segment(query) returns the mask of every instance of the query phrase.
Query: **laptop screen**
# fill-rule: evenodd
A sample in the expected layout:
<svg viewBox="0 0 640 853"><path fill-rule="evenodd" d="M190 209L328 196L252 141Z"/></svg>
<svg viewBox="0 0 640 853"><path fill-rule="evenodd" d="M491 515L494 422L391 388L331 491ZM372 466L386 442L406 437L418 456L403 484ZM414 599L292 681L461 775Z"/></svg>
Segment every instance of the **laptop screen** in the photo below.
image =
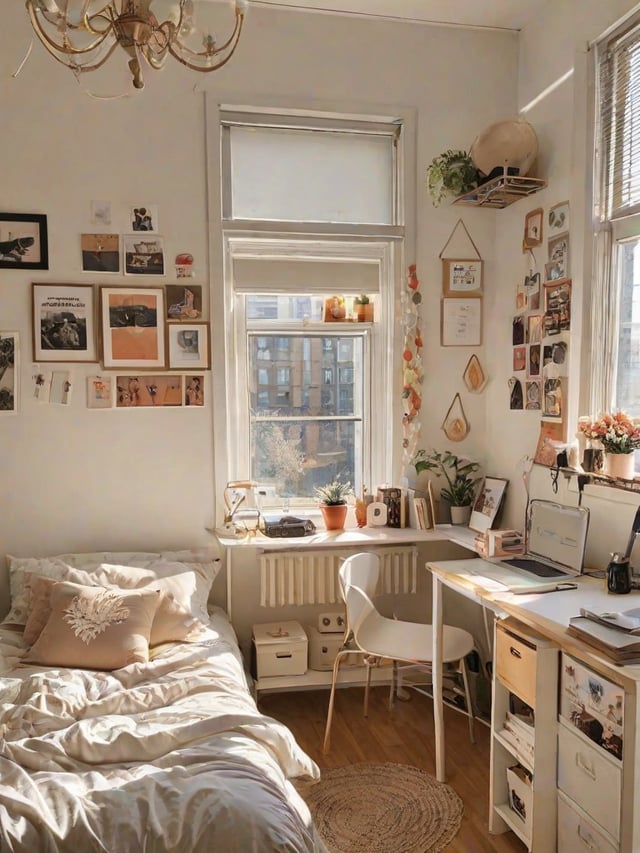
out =
<svg viewBox="0 0 640 853"><path fill-rule="evenodd" d="M527 556L549 561L572 574L582 573L588 528L589 514L588 508L563 505L552 501L534 499L529 503Z"/></svg>

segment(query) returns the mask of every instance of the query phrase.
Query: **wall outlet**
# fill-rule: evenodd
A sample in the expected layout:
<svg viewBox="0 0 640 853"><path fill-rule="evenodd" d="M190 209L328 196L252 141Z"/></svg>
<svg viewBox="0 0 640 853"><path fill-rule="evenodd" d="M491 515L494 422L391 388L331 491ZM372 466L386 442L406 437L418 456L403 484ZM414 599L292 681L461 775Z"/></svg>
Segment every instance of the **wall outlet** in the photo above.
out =
<svg viewBox="0 0 640 853"><path fill-rule="evenodd" d="M345 616L343 612L328 612L319 614L318 619L318 631L321 633L340 633L344 632L345 626Z"/></svg>

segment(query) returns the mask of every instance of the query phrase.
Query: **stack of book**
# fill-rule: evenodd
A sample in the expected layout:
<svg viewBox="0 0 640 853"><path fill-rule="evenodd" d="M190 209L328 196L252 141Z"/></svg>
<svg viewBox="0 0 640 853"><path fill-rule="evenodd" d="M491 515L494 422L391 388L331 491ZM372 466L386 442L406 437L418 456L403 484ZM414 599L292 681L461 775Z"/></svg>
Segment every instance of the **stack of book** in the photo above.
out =
<svg viewBox="0 0 640 853"><path fill-rule="evenodd" d="M493 530L491 529L475 537L475 547L478 553L484 557L491 557L514 556L524 553L524 542L522 534L518 531L509 529L499 529Z"/></svg>
<svg viewBox="0 0 640 853"><path fill-rule="evenodd" d="M615 663L620 665L640 663L640 608L623 612L613 612L597 613L581 608L579 616L571 617L569 621L568 633L582 640L596 649Z"/></svg>

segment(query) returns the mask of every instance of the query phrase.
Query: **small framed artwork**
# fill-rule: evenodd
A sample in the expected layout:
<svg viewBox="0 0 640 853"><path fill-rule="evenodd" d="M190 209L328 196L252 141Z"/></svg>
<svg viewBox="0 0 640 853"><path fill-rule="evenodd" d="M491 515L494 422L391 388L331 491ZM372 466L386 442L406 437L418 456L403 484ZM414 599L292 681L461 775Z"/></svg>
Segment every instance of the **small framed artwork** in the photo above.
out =
<svg viewBox="0 0 640 853"><path fill-rule="evenodd" d="M571 324L571 280L564 279L556 282L545 283L545 334L549 335L558 334L563 331L569 331Z"/></svg>
<svg viewBox="0 0 640 853"><path fill-rule="evenodd" d="M186 375L184 378L184 406L187 407L199 406L200 407L204 406L205 397L204 396L204 376L200 374L198 375Z"/></svg>
<svg viewBox="0 0 640 853"><path fill-rule="evenodd" d="M525 402L525 410L541 410L541 383L538 381L526 381L525 386L526 389L525 394L526 399Z"/></svg>
<svg viewBox="0 0 640 853"><path fill-rule="evenodd" d="M480 346L482 342L482 297L463 298L459 296L454 298L446 297L441 298L441 346Z"/></svg>
<svg viewBox="0 0 640 853"><path fill-rule="evenodd" d="M123 235L125 264L125 275L157 275L161 276L165 274L164 242L162 237L142 234Z"/></svg>
<svg viewBox="0 0 640 853"><path fill-rule="evenodd" d="M346 302L344 297L335 295L326 299L324 305L323 318L324 322L343 322L348 319L347 315Z"/></svg>
<svg viewBox="0 0 640 853"><path fill-rule="evenodd" d="M33 362L94 362L98 360L95 339L95 322L94 289L92 285L54 284L32 284L33 317Z"/></svg>
<svg viewBox="0 0 640 853"><path fill-rule="evenodd" d="M521 345L525 343L525 318L520 315L513 316L512 327L512 345L515 346Z"/></svg>
<svg viewBox="0 0 640 853"><path fill-rule="evenodd" d="M539 272L530 271L524 278L524 290L526 294L526 299L525 306L530 310L539 310L540 306L540 297L541 277Z"/></svg>
<svg viewBox="0 0 640 853"><path fill-rule="evenodd" d="M19 332L3 331L0 334L0 415L16 414L18 411L19 397L20 359Z"/></svg>
<svg viewBox="0 0 640 853"><path fill-rule="evenodd" d="M136 368L151 369L166 366L165 349L164 292L163 288L110 288L103 285L100 289L100 309L103 351L103 364L105 368Z"/></svg>
<svg viewBox="0 0 640 853"><path fill-rule="evenodd" d="M526 215L525 220L523 246L523 250L526 251L541 245L543 241L543 208L538 208L531 211Z"/></svg>
<svg viewBox="0 0 640 853"><path fill-rule="evenodd" d="M527 318L527 343L540 343L542 336L543 315L529 315Z"/></svg>
<svg viewBox="0 0 640 853"><path fill-rule="evenodd" d="M165 288L167 308L167 319L174 321L193 321L202 319L202 286L188 284L190 285L167 285Z"/></svg>
<svg viewBox="0 0 640 853"><path fill-rule="evenodd" d="M567 232L557 235L549 239L547 243L548 247L548 262L545 266L547 280L555 280L559 278L565 278L569 277L569 234Z"/></svg>
<svg viewBox="0 0 640 853"><path fill-rule="evenodd" d="M493 477L485 477L474 502L469 523L470 529L483 533L492 528L503 502L509 480Z"/></svg>
<svg viewBox="0 0 640 853"><path fill-rule="evenodd" d="M472 393L481 393L484 389L488 381L487 375L477 355L473 354L468 361L463 374L463 380L468 390Z"/></svg>
<svg viewBox="0 0 640 853"><path fill-rule="evenodd" d="M569 201L564 201L554 205L549 209L547 221L548 229L548 234L551 235L563 232L567 232L570 230L569 217Z"/></svg>
<svg viewBox="0 0 640 853"><path fill-rule="evenodd" d="M87 408L104 410L112 408L113 404L113 382L111 376L105 376L96 375L87 377Z"/></svg>
<svg viewBox="0 0 640 853"><path fill-rule="evenodd" d="M183 393L183 376L160 374L129 374L127 375L117 375L115 380L116 396L116 408L139 408L182 407Z"/></svg>
<svg viewBox="0 0 640 853"><path fill-rule="evenodd" d="M86 272L95 272L116 273L120 272L120 249L119 234L81 234L82 270Z"/></svg>
<svg viewBox="0 0 640 853"><path fill-rule="evenodd" d="M167 329L168 345L169 351L168 368L181 370L199 368L208 369L210 365L209 330L209 323L203 323L191 324L182 323L178 324L168 324Z"/></svg>
<svg viewBox="0 0 640 853"><path fill-rule="evenodd" d="M527 377L535 378L539 378L541 373L541 345L538 343L529 345L529 348L527 364Z"/></svg>
<svg viewBox="0 0 640 853"><path fill-rule="evenodd" d="M0 269L17 269L44 270L48 269L48 250L47 219L46 215L34 214L6 213L0 213Z"/></svg>
<svg viewBox="0 0 640 853"><path fill-rule="evenodd" d="M545 419L550 419L562 421L564 407L562 378L548 378L544 380L543 397L543 410L542 414Z"/></svg>
<svg viewBox="0 0 640 853"><path fill-rule="evenodd" d="M443 296L458 296L477 295L482 292L483 261L478 259L464 260L443 259Z"/></svg>
<svg viewBox="0 0 640 853"><path fill-rule="evenodd" d="M158 229L158 210L156 205L142 205L131 208L131 227L134 232L156 232Z"/></svg>
<svg viewBox="0 0 640 853"><path fill-rule="evenodd" d="M513 371L516 372L525 370L527 361L527 350L526 346L513 347Z"/></svg>

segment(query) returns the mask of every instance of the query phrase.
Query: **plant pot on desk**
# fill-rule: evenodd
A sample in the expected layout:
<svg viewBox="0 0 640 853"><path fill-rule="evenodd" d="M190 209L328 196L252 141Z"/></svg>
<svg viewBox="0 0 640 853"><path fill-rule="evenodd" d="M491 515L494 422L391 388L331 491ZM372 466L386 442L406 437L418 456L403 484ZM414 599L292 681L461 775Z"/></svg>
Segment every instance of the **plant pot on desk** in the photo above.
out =
<svg viewBox="0 0 640 853"><path fill-rule="evenodd" d="M454 506L450 506L451 519L451 523L455 525L466 525L469 523L471 512L471 505L463 506Z"/></svg>
<svg viewBox="0 0 640 853"><path fill-rule="evenodd" d="M320 507L326 530L339 530L344 528L345 521L348 508L346 502L345 504L321 505Z"/></svg>

